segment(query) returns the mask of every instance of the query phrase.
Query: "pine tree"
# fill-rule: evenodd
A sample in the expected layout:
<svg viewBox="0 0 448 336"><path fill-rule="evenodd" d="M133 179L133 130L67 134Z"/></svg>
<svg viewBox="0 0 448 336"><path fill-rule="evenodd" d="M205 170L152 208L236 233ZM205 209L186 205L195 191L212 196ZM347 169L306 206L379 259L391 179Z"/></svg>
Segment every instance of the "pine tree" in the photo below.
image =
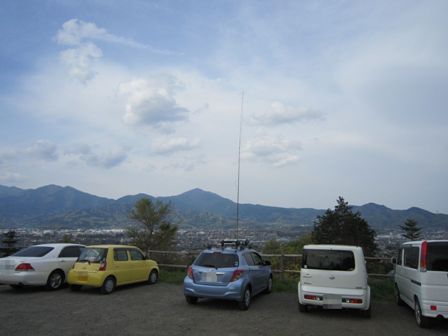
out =
<svg viewBox="0 0 448 336"><path fill-rule="evenodd" d="M174 241L177 230L177 226L170 224L167 218L171 212L170 204L165 204L159 201L154 202L147 198L141 198L135 205L130 214L130 218L140 223L142 227L131 227L127 228L127 234L130 238L132 243L137 246L148 254L150 249L159 248L168 248L172 246Z"/></svg>
<svg viewBox="0 0 448 336"><path fill-rule="evenodd" d="M400 227L404 232L402 235L403 237L412 241L418 240L421 239L421 230L422 230L418 225L417 221L413 219L407 219L404 224L405 225L400 225Z"/></svg>
<svg viewBox="0 0 448 336"><path fill-rule="evenodd" d="M323 216L318 216L315 222L312 237L313 242L320 244L339 244L361 246L366 256L374 256L376 252L377 248L375 241L376 233L362 217L359 212L353 213L350 206L345 202L343 198L339 197L334 210L328 209Z"/></svg>
<svg viewBox="0 0 448 336"><path fill-rule="evenodd" d="M18 240L16 231L12 230L9 231L3 234L3 237L2 242L4 246L3 250L6 255L7 256L14 253L17 250L16 245Z"/></svg>

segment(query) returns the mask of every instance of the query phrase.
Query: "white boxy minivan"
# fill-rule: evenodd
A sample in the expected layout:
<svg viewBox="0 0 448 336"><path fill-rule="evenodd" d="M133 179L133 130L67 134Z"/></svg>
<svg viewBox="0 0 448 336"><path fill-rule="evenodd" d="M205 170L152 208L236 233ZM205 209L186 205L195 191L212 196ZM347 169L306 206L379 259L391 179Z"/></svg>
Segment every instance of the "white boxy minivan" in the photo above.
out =
<svg viewBox="0 0 448 336"><path fill-rule="evenodd" d="M430 318L448 318L448 240L425 240L404 243L400 248L397 260L395 262L395 294L397 304L401 305L405 303L414 309L417 324L421 327L428 327L431 321Z"/></svg>
<svg viewBox="0 0 448 336"><path fill-rule="evenodd" d="M363 251L361 247L336 245L305 245L303 252L300 280L298 284L298 306L300 312L306 312L309 306L319 306L329 309L340 309L344 308L360 310L364 316L370 317L371 308L370 301L370 288L368 285L367 273Z"/></svg>

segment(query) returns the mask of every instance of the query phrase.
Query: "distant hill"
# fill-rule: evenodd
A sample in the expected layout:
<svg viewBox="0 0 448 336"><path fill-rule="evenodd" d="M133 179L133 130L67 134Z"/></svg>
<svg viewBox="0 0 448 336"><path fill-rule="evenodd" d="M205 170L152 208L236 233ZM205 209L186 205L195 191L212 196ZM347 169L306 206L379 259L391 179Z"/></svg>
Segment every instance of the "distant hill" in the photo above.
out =
<svg viewBox="0 0 448 336"><path fill-rule="evenodd" d="M174 211L172 220L183 228L228 228L234 226L236 215L236 203L230 200L213 193L199 189L194 189L176 196L164 197L156 197L146 194L128 195L116 200L92 195L67 186L48 185L35 189L22 189L14 187L0 186L0 227L57 228L122 228L132 224L128 217L129 213L136 202L144 197L172 203ZM326 211L321 209L301 208L286 208L249 204L240 204L240 219L242 225L249 225L254 228L279 230L311 227L317 216L321 215ZM415 207L405 210L395 210L373 203L369 203L362 206L353 206L353 211L359 211L372 227L378 230L390 230L396 229L408 218L415 218L421 227L433 230L448 229L448 215L442 214L437 214Z"/></svg>

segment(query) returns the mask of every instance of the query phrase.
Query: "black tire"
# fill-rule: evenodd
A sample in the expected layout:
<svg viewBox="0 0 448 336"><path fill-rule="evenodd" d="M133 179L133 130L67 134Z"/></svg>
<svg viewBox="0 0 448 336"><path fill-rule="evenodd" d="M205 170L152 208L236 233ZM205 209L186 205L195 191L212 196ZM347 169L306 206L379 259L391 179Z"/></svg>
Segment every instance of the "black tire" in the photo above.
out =
<svg viewBox="0 0 448 336"><path fill-rule="evenodd" d="M299 300L298 302L298 308L299 312L303 313L307 313L308 311L308 306L304 304L301 304Z"/></svg>
<svg viewBox="0 0 448 336"><path fill-rule="evenodd" d="M430 318L423 316L422 313L420 305L417 298L415 298L414 311L415 318L418 326L421 328L429 328L431 324L431 322Z"/></svg>
<svg viewBox="0 0 448 336"><path fill-rule="evenodd" d="M65 280L65 276L63 272L59 270L55 270L49 275L45 288L48 290L56 290L60 289L63 285Z"/></svg>
<svg viewBox="0 0 448 336"><path fill-rule="evenodd" d="M362 317L367 318L371 318L371 305L368 306L370 307L366 310L361 310L360 313Z"/></svg>
<svg viewBox="0 0 448 336"><path fill-rule="evenodd" d="M185 295L186 302L191 305L193 305L197 303L198 299L197 297L196 297Z"/></svg>
<svg viewBox="0 0 448 336"><path fill-rule="evenodd" d="M249 287L246 287L243 292L241 299L238 303L240 310L248 310L250 306L251 302L251 291Z"/></svg>
<svg viewBox="0 0 448 336"><path fill-rule="evenodd" d="M15 290L19 290L23 288L24 287L20 285L16 285L12 284L13 285L10 285L11 288Z"/></svg>
<svg viewBox="0 0 448 336"><path fill-rule="evenodd" d="M156 270L152 270L149 274L147 283L151 285L157 283L158 279L158 271Z"/></svg>
<svg viewBox="0 0 448 336"><path fill-rule="evenodd" d="M405 304L403 300L402 300L400 296L400 292L398 288L397 284L395 284L395 294L394 292L395 298L395 303L399 306L404 306Z"/></svg>
<svg viewBox="0 0 448 336"><path fill-rule="evenodd" d="M273 284L273 279L272 275L271 275L268 280L268 282L266 288L264 292L266 294L270 294L272 292Z"/></svg>
<svg viewBox="0 0 448 336"><path fill-rule="evenodd" d="M80 285L71 285L70 288L70 290L75 292L80 291L82 286Z"/></svg>
<svg viewBox="0 0 448 336"><path fill-rule="evenodd" d="M100 289L100 293L103 294L111 294L114 290L116 285L116 281L114 277L110 276L105 279L103 284Z"/></svg>

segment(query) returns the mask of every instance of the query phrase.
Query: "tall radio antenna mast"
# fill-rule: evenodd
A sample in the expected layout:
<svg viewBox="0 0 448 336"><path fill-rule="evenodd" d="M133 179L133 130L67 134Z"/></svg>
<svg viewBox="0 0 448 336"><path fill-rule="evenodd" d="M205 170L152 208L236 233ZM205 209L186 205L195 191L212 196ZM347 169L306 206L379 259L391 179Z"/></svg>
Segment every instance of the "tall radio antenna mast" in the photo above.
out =
<svg viewBox="0 0 448 336"><path fill-rule="evenodd" d="M237 186L237 203L236 224L236 238L238 241L239 237L239 206L240 184L240 177L241 155L241 143L242 135L243 113L244 91L242 91L241 98L241 102L240 123L239 136L238 157L238 165Z"/></svg>

